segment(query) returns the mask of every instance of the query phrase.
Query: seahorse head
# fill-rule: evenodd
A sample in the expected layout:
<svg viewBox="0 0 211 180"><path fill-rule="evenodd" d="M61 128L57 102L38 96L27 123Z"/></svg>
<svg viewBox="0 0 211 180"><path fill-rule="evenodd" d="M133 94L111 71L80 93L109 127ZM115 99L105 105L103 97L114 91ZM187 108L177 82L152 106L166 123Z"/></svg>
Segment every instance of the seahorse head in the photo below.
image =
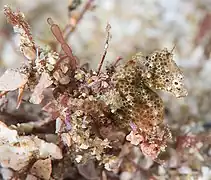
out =
<svg viewBox="0 0 211 180"><path fill-rule="evenodd" d="M148 87L163 90L171 93L177 97L183 97L188 95L187 90L184 85L184 76L182 72L176 64L173 59L173 55L171 51L168 51L165 47L165 49L159 51L155 51L144 58L140 58L141 62L145 69L145 73L143 74L144 82Z"/></svg>

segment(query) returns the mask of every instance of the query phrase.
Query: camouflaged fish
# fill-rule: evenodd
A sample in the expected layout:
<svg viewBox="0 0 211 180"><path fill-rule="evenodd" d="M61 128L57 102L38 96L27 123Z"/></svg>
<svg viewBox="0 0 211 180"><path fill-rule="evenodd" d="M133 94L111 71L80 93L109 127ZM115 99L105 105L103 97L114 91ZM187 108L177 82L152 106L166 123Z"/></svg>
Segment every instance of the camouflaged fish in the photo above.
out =
<svg viewBox="0 0 211 180"><path fill-rule="evenodd" d="M145 132L150 134L153 128L157 126L163 122L164 117L164 107L162 99L159 96L154 90L163 90L171 93L178 98L178 97L182 97L187 96L187 91L184 85L184 77L181 71L174 61L172 52L168 51L167 48L159 51L155 51L147 56L140 53L137 54L123 66L120 66L119 70L113 75L112 79L115 89L111 91L115 91L118 92L121 106L119 106L114 114L118 117L120 123L127 124L127 125L131 122L135 123L137 127Z"/></svg>

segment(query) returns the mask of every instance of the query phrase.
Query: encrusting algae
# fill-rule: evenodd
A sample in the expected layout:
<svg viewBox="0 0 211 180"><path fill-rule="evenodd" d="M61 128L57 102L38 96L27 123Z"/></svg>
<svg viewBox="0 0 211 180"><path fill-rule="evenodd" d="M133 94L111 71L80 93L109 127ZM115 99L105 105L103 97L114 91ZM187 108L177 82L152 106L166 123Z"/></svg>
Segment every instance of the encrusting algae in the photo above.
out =
<svg viewBox="0 0 211 180"><path fill-rule="evenodd" d="M168 126L163 123L164 115L164 108L163 101L155 91L162 90L172 93L175 97L182 97L187 96L187 91L184 85L184 76L174 61L172 52L165 49L156 51L146 56L141 53L137 54L124 64L116 67L108 67L108 71L96 73L95 71L87 69L77 63L75 63L77 59L73 55L70 47L63 41L60 42L66 55L48 49L38 48L31 37L28 24L22 22L25 22L24 16L13 12L9 7L5 7L4 11L7 18L14 27L22 30L20 36L28 41L24 46L25 49L29 48L31 52L38 52L27 59L33 63L29 63L27 72L27 81L20 85L30 90L33 96L30 102L39 104L44 99L43 91L46 89L53 94L53 98L42 109L48 112L52 115L52 119L56 120L56 128L55 132L58 136L63 145L61 147L64 153L64 158L60 163L59 168L65 166L67 159L76 163L84 163L93 158L103 164L106 169L115 171L121 163L121 157L119 156L122 146L129 141L133 145L139 146L144 155L150 156L152 159L156 159L161 151L164 151L168 140L172 136ZM61 36L59 27L51 21L51 30L57 27L57 31L53 33L57 40ZM3 75L0 79L0 90L10 91L10 89L1 89L5 85ZM21 87L17 86L14 90ZM21 51L25 57L24 51Z"/></svg>

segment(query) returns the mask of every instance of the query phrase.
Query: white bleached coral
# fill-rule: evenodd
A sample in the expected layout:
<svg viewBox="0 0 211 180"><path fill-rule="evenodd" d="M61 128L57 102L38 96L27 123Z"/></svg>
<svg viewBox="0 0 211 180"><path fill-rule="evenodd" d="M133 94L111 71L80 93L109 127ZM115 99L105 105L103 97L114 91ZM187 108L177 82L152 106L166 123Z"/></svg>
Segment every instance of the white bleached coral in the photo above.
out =
<svg viewBox="0 0 211 180"><path fill-rule="evenodd" d="M16 171L22 170L24 168L28 166L32 159L48 158L49 157L52 159L61 159L62 157L62 153L59 147L56 145L52 143L48 143L34 136L20 136L18 135L16 130L12 130L7 127L4 123L0 122L0 155L1 153L0 159L0 163L2 167L10 168Z"/></svg>

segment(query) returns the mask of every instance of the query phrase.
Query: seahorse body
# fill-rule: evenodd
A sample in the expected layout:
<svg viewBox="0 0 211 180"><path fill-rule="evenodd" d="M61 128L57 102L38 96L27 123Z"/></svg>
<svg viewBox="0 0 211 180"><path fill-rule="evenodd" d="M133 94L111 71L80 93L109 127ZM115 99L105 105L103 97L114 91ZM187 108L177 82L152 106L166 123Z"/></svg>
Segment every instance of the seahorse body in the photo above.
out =
<svg viewBox="0 0 211 180"><path fill-rule="evenodd" d="M147 133L151 133L152 129L157 126L163 122L164 111L164 107L162 99L158 95L154 90L159 89L167 91L173 93L177 97L187 96L187 91L184 86L184 77L181 71L173 60L173 54L166 49L161 50L153 52L148 56L144 57L141 53L136 54L133 58L124 65L120 67L113 76L112 79L115 89L112 91L117 91L121 98L119 98L122 102L121 108L117 108L115 113L118 117L120 119L119 123L127 124L131 122L135 123L138 128Z"/></svg>

